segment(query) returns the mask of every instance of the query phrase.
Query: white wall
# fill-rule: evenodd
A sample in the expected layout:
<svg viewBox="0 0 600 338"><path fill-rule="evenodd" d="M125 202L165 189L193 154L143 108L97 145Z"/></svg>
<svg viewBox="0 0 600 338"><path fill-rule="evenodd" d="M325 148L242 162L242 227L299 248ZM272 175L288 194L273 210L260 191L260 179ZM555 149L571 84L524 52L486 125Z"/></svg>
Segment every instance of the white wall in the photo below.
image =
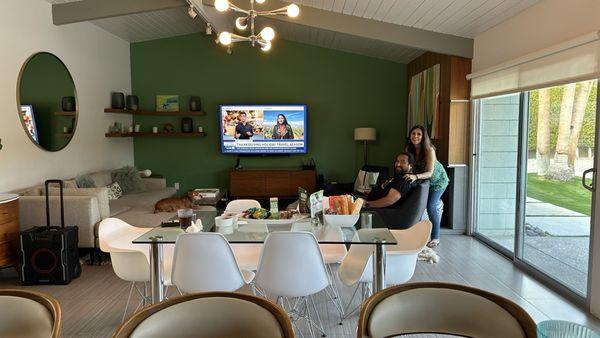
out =
<svg viewBox="0 0 600 338"><path fill-rule="evenodd" d="M514 17L490 29L474 38L474 55L472 67L474 72L476 72L535 51L546 48L600 29L600 0L543 0Z"/></svg>
<svg viewBox="0 0 600 338"><path fill-rule="evenodd" d="M110 92L117 90L131 92L129 43L89 23L81 23L55 27L52 23L51 5L43 0L2 0L0 15L0 40L1 44L0 67L0 137L4 146L0 153L0 193L37 184L48 178L69 178L79 173L99 169L110 168L133 163L133 147L131 139L108 139L103 136L112 122L117 120L130 123L131 117L106 114L102 110L110 105ZM56 55L65 63L75 82L80 110L76 133L68 146L59 152L46 152L30 142L20 123L17 110L16 91L19 72L25 60L31 55L40 51L47 51Z"/></svg>

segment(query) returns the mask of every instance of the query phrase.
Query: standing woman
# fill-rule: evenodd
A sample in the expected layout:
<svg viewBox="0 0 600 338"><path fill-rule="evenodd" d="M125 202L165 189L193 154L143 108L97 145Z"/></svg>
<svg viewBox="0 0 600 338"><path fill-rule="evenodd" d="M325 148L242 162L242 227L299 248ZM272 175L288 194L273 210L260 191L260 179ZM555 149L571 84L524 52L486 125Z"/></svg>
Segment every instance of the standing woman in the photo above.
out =
<svg viewBox="0 0 600 338"><path fill-rule="evenodd" d="M272 139L294 139L293 130L291 126L288 122L286 117L282 114L278 114L276 124L273 129L272 135Z"/></svg>
<svg viewBox="0 0 600 338"><path fill-rule="evenodd" d="M430 247L436 247L439 243L440 226L443 209L443 205L441 201L441 197L449 183L449 179L443 166L437 159L434 147L425 128L420 125L416 125L410 130L407 142L406 151L413 154L415 158L415 174L407 174L403 177L411 182L418 179L429 179L430 183L430 187L427 205L427 211L429 218L433 226L431 235L431 239L427 245Z"/></svg>

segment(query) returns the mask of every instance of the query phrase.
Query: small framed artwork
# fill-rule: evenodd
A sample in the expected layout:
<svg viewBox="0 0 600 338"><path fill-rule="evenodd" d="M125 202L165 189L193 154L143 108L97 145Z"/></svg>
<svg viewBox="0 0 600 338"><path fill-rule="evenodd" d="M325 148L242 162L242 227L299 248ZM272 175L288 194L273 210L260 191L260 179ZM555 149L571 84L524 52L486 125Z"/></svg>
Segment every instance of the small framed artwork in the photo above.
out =
<svg viewBox="0 0 600 338"><path fill-rule="evenodd" d="M156 98L156 110L159 112L179 112L179 95L157 95Z"/></svg>

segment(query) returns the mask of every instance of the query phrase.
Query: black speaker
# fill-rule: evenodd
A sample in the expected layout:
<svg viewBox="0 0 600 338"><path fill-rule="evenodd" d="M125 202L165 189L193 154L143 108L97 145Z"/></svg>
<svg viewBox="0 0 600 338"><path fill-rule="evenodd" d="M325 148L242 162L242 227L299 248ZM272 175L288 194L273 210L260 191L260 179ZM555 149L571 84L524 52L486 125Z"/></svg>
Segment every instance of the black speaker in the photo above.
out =
<svg viewBox="0 0 600 338"><path fill-rule="evenodd" d="M21 278L22 284L27 285L51 283L52 284L68 284L72 279L81 276L81 267L79 262L78 241L78 226L64 226L64 213L63 182L59 180L46 180L46 215L47 223L45 227L33 227L20 233L20 240L22 255ZM50 226L50 208L48 188L50 183L58 183L60 187L60 197L61 227Z"/></svg>
<svg viewBox="0 0 600 338"><path fill-rule="evenodd" d="M139 100L137 96L135 95L127 95L126 100L126 109L131 110L137 111L139 108Z"/></svg>
<svg viewBox="0 0 600 338"><path fill-rule="evenodd" d="M201 111L202 109L201 105L201 101L200 97L195 96L191 96L190 99L190 103L189 107L190 111Z"/></svg>
<svg viewBox="0 0 600 338"><path fill-rule="evenodd" d="M124 109L125 107L125 98L123 93L119 92L114 92L112 93L111 94L111 108L114 109Z"/></svg>
<svg viewBox="0 0 600 338"><path fill-rule="evenodd" d="M192 118L184 117L181 121L181 129L183 133L189 133L193 132L193 122Z"/></svg>
<svg viewBox="0 0 600 338"><path fill-rule="evenodd" d="M73 226L63 228L57 227L35 227L22 232L20 238L23 258L22 267L22 284L26 285L41 284L68 284L74 278L78 277L81 273L81 267L79 262L78 243L78 228Z"/></svg>
<svg viewBox="0 0 600 338"><path fill-rule="evenodd" d="M72 96L62 97L62 102L61 107L62 105L62 111L69 112L75 111L76 110L75 97Z"/></svg>

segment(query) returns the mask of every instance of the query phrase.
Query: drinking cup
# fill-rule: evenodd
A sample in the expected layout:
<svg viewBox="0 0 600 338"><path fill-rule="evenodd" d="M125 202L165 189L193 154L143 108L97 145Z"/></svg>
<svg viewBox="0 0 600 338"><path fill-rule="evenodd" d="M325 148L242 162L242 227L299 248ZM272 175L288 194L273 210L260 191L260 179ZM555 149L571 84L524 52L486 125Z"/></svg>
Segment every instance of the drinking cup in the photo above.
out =
<svg viewBox="0 0 600 338"><path fill-rule="evenodd" d="M194 221L194 213L192 209L179 209L177 212L181 229L185 230L186 229L190 226L191 226Z"/></svg>
<svg viewBox="0 0 600 338"><path fill-rule="evenodd" d="M363 212L361 215L360 220L361 218L361 228L369 229L372 228L372 215L371 213Z"/></svg>

